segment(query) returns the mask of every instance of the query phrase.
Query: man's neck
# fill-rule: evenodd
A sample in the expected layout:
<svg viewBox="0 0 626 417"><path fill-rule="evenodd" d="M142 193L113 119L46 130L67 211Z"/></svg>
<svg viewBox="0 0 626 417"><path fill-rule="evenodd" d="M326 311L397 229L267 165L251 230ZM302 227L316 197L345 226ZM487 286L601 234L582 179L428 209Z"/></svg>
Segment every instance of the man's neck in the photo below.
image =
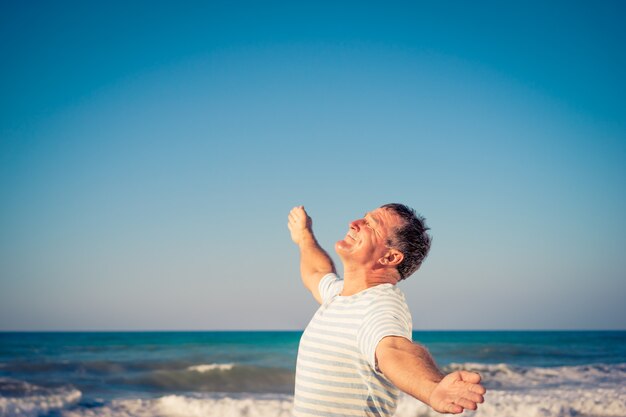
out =
<svg viewBox="0 0 626 417"><path fill-rule="evenodd" d="M343 296L350 296L372 287L383 284L397 284L398 280L393 272L385 269L376 270L356 269L352 269L344 265L344 282L343 289L340 295Z"/></svg>

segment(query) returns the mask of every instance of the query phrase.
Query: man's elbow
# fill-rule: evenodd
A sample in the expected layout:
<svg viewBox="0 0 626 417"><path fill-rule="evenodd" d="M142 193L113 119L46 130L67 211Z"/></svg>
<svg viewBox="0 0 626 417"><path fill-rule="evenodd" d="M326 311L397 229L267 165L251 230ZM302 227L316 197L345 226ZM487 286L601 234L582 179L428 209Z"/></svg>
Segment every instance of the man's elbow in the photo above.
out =
<svg viewBox="0 0 626 417"><path fill-rule="evenodd" d="M376 360L379 369L383 374L393 373L397 367L402 368L416 359L421 360L432 357L426 347L417 343L412 342L406 338L398 336L390 336L382 339L379 343L376 349ZM387 373L385 371L387 368Z"/></svg>

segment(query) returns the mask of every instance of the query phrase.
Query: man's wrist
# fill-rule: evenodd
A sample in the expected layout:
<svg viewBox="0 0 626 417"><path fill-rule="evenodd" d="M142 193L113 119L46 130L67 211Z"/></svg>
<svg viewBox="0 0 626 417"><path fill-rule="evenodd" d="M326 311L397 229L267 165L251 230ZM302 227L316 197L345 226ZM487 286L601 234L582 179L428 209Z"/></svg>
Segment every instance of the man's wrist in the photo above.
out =
<svg viewBox="0 0 626 417"><path fill-rule="evenodd" d="M424 389L426 396L425 396L427 400L426 404L432 408L433 406L433 399L432 397L435 390L442 378L441 376L440 378L439 378L435 380L430 380L425 383L425 389Z"/></svg>
<svg viewBox="0 0 626 417"><path fill-rule="evenodd" d="M315 237L312 232L308 230L303 232L300 240L298 244L302 248L307 247L313 245L317 245L317 243Z"/></svg>

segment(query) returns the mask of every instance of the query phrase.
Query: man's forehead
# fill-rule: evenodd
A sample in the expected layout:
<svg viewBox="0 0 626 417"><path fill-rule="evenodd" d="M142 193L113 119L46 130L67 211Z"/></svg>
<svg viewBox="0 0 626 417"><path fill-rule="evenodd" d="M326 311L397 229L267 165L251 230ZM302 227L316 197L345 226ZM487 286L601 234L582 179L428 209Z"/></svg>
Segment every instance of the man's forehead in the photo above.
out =
<svg viewBox="0 0 626 417"><path fill-rule="evenodd" d="M379 223L382 222L386 223L393 222L393 219L400 221L400 217L392 210L388 208L380 207L365 213L364 217L368 217Z"/></svg>

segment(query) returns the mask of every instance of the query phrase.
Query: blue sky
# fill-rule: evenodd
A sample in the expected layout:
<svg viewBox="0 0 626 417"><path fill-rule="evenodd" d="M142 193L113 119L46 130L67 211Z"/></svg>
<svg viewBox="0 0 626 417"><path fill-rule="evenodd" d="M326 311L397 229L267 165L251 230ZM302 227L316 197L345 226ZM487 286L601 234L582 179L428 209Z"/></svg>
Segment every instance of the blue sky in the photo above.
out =
<svg viewBox="0 0 626 417"><path fill-rule="evenodd" d="M432 252L420 271L402 284L418 329L626 329L626 259L626 105L625 7L619 2L442 3L300 2L296 4L223 2L178 4L161 2L94 4L64 1L51 4L2 3L0 7L0 115L0 330L302 329L314 311L315 303L299 282L297 251L289 239L285 218L293 205L306 205L321 243L330 250L345 233L349 221L378 206L393 201L411 205L426 217L434 237Z"/></svg>

